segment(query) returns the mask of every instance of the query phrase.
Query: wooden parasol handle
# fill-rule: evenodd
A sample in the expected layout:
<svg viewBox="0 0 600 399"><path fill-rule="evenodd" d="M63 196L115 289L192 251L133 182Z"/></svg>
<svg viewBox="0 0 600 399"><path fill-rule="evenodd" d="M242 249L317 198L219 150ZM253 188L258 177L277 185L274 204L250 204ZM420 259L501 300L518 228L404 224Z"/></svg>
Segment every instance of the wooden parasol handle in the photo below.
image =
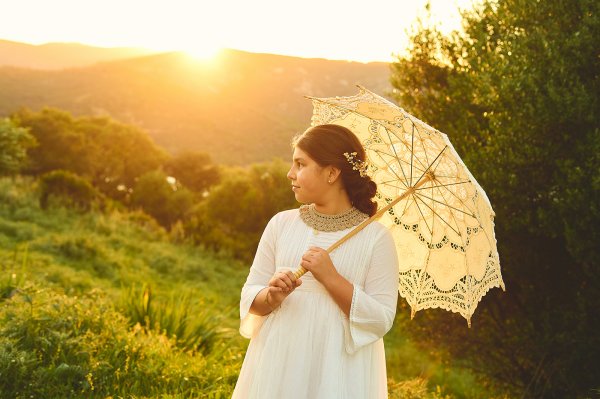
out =
<svg viewBox="0 0 600 399"><path fill-rule="evenodd" d="M434 178L429 174L425 174L425 176L414 186L408 188L407 190L394 200L384 207L376 212L375 214L358 225L351 231L328 248L326 252L330 253L363 229L373 221L381 216L400 201L413 193L417 188ZM293 273L297 280L308 271L304 267L301 266Z"/></svg>

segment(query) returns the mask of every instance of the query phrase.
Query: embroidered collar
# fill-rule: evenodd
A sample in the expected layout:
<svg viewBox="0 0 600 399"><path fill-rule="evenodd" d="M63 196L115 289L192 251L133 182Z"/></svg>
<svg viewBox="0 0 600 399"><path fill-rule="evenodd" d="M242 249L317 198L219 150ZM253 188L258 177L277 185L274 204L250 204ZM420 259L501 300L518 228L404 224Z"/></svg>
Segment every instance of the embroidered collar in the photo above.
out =
<svg viewBox="0 0 600 399"><path fill-rule="evenodd" d="M329 215L321 213L315 210L314 204L302 205L299 209L300 216L304 223L315 230L325 232L334 232L350 228L356 226L368 218L369 216L366 214L353 207L342 213L334 215Z"/></svg>

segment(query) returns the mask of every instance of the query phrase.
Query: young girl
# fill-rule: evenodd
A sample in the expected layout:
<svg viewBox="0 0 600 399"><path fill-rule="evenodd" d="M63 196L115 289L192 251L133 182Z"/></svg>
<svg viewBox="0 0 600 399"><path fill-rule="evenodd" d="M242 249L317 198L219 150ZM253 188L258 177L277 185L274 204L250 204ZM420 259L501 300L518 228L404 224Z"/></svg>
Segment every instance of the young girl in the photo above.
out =
<svg viewBox="0 0 600 399"><path fill-rule="evenodd" d="M387 398L387 382L384 350L382 337L391 327L394 319L398 294L398 264L394 243L387 229L377 222L373 222L330 254L325 250L375 212L377 205L372 200L376 192L376 185L361 169L360 162L365 160L364 150L356 136L346 128L336 125L321 125L309 129L295 140L293 162L288 174L297 201L304 204L300 208L281 212L274 216L266 226L247 280L242 289L240 306L241 334L251 339L232 398L283 399ZM309 271L298 280L293 273L300 265Z"/></svg>

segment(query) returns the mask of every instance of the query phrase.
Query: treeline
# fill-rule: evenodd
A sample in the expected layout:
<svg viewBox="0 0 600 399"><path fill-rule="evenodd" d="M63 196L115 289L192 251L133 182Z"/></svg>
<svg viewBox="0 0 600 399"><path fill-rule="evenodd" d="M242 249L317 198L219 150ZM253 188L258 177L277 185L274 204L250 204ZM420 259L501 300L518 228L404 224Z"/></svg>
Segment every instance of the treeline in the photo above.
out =
<svg viewBox="0 0 600 399"><path fill-rule="evenodd" d="M461 320L449 324L447 315L425 311L410 329L423 341L445 344L453 359L468 359L467 364L511 388L519 397L550 398L579 398L595 396L600 390L600 161L600 2L587 0L537 1L501 0L487 1L463 16L464 32L445 36L424 21L413 30L410 53L393 64L392 80L399 103L423 120L448 134L457 150L489 196L496 213L496 233L502 269L507 291L494 290L486 295L474 316L472 329L460 328Z"/></svg>
<svg viewBox="0 0 600 399"><path fill-rule="evenodd" d="M137 127L120 123L107 117L74 116L63 110L45 108L37 113L24 108L0 120L0 175L24 174L34 176L39 183L40 206L44 208L55 205L67 206L84 211L92 209L105 210L113 208L139 209L154 219L177 238L246 259L252 256L263 229L270 217L278 211L295 206L295 201L286 181L287 164L280 160L254 165L247 168L221 166L213 163L209 154L201 152L185 152L172 156L153 143L145 132Z"/></svg>

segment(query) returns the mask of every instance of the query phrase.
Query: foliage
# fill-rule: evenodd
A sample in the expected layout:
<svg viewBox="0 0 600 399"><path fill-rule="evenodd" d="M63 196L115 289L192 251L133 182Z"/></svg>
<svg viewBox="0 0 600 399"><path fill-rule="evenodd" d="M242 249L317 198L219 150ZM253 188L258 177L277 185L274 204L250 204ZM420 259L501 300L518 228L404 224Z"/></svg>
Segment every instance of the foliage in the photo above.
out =
<svg viewBox="0 0 600 399"><path fill-rule="evenodd" d="M124 200L137 177L160 166L168 158L164 151L155 146L145 133L133 126L121 124L106 117L92 117L88 116L76 118L67 112L51 108L45 108L37 113L24 108L13 114L11 119L20 126L28 128L39 144L28 152L31 162L26 171L37 176L57 169L66 170L89 179L92 184L111 197Z"/></svg>
<svg viewBox="0 0 600 399"><path fill-rule="evenodd" d="M597 331L600 326L600 279L597 268L600 263L600 184L599 97L600 90L599 63L600 4L589 0L526 2L519 0L488 1L463 16L464 30L445 37L435 27L420 25L413 31L411 53L393 64L393 84L397 98L406 109L447 134L490 198L496 212L496 233L508 294L500 296L496 291L487 295L475 316L473 329L467 332L458 319L447 323L447 315L439 317L437 312L426 312L417 334L437 342L446 342L452 354L467 356L474 366L527 396L548 398L587 395L598 386L600 371L594 359L600 358L600 340Z"/></svg>
<svg viewBox="0 0 600 399"><path fill-rule="evenodd" d="M169 182L164 172L156 170L146 173L139 178L135 184L131 197L131 206L138 207L153 217L163 226L168 228L178 220L183 220L192 208L194 200L192 193L180 184L172 183Z"/></svg>
<svg viewBox="0 0 600 399"><path fill-rule="evenodd" d="M389 398L408 399L453 399L448 395L443 395L439 387L437 387L435 392L429 392L428 387L427 380L423 378L418 378L399 382L388 382Z"/></svg>
<svg viewBox="0 0 600 399"><path fill-rule="evenodd" d="M2 324L0 328L0 375L3 397L9 395L16 398L45 397L77 398L84 397L104 398L108 395L134 395L153 396L165 392L187 396L196 396L211 389L221 377L207 366L208 360L199 354L187 353L177 349L173 341L160 334L131 329L123 316L117 312L101 293L93 291L79 297L69 297L30 285L27 297L20 296L10 299L1 312Z"/></svg>
<svg viewBox="0 0 600 399"><path fill-rule="evenodd" d="M200 303L192 304L192 299L194 295L190 292L172 292L168 300L164 302L157 302L150 286L145 284L141 286L132 286L128 289L123 290L121 301L123 310L128 317L132 326L140 326L146 330L161 333L171 338L176 345L184 350L198 351L205 355L211 352L216 344L221 340L232 336L232 330L221 327L221 320L224 315L217 316L206 307L206 303Z"/></svg>
<svg viewBox="0 0 600 399"><path fill-rule="evenodd" d="M171 244L163 230L144 214L113 211L106 214L94 212L73 214L62 208L39 209L31 178L0 179L0 326L0 397L96 398L115 397L176 397L181 398L230 397L241 362L244 340L230 332L237 320L228 312L238 300L237 290L243 281L243 275L231 260L219 260L210 254L188 246ZM162 328L146 328L133 322L124 315L129 311L118 305L129 293L123 286L136 287L142 276L154 289L156 300L150 311L155 316Z"/></svg>
<svg viewBox="0 0 600 399"><path fill-rule="evenodd" d="M165 165L165 171L176 179L187 188L198 193L204 193L212 186L219 182L221 173L217 165L213 165L210 155L206 153L188 151L177 155L167 161Z"/></svg>
<svg viewBox="0 0 600 399"><path fill-rule="evenodd" d="M249 261L254 253L263 230L272 216L280 211L294 207L296 203L292 193L286 176L288 168L283 161L277 160L270 163L256 164L248 169L237 168L228 170L220 184L214 187L204 201L199 204L194 213L186 225L186 231L196 241L212 249L228 251L235 256Z"/></svg>
<svg viewBox="0 0 600 399"><path fill-rule="evenodd" d="M27 129L17 126L14 122L7 118L0 118L0 175L8 175L17 173L27 161L27 149L33 147L36 143L34 137L29 133Z"/></svg>
<svg viewBox="0 0 600 399"><path fill-rule="evenodd" d="M70 172L62 170L55 170L41 176L39 181L40 199L40 206L45 209L52 201L86 210L91 209L92 205L102 199L102 195L86 180Z"/></svg>
<svg viewBox="0 0 600 399"><path fill-rule="evenodd" d="M230 398L241 365L247 341L234 332L239 326L237 311L240 289L247 274L248 265L228 257L221 257L187 244L172 244L169 235L152 218L141 212L127 212L115 209L103 212L74 213L67 208L54 207L43 210L39 207L33 179L29 177L0 178L0 293L7 293L0 302L0 397L97 398L115 397L182 398ZM489 390L464 370L442 364L438 357L417 348L404 333L414 326L400 312L393 330L385 338L391 397L403 398L409 394L424 398L490 398Z"/></svg>

